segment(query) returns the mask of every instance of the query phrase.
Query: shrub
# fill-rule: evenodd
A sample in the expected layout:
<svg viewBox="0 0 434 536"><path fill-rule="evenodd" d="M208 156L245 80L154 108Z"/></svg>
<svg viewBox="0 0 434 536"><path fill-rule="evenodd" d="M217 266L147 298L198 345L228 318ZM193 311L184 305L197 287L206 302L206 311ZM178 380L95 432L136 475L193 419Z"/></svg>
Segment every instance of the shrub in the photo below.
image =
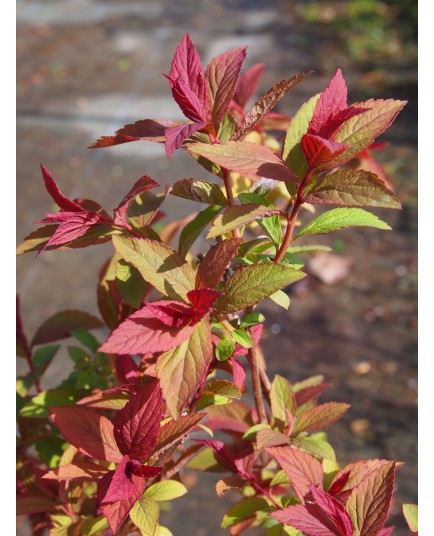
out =
<svg viewBox="0 0 434 536"><path fill-rule="evenodd" d="M391 227L360 206L401 208L388 177L377 164L373 174L371 150L380 146L375 140L390 125L406 102L391 100L373 100L347 105L347 89L340 69L325 90L304 103L292 118L272 110L309 72L278 82L246 112L246 106L256 90L264 65L256 65L239 75L247 51L240 47L215 57L204 71L193 43L186 34L177 48L167 79L173 95L188 121L140 120L94 142L94 149L140 140L164 143L167 156L181 148L216 177L216 182L192 178L177 180L162 193L155 193L160 184L149 176L141 176L110 215L94 200L65 198L48 169L41 166L46 190L60 209L37 222L44 225L27 237L17 252L80 248L112 241L115 251L99 271L97 297L101 320L85 312L63 310L43 323L29 342L22 327L18 307L18 354L27 360L29 372L18 379L18 514L29 514L35 535L49 528L51 536L115 534L169 535L171 531L159 524L160 503L176 499L187 492L181 477L183 467L223 473L215 488L219 496L230 491L242 497L223 517L222 526L236 536L251 526L262 526L266 535L370 536L391 534L386 527L398 463L387 460L357 461L341 468L323 430L341 418L350 406L340 402L318 403L318 398L329 386L320 375L293 384L279 375L269 380L260 346L264 316L254 308L268 298L286 309L290 302L283 289L305 277L301 257L329 248L299 239L332 232L355 225L387 230ZM72 336L77 342L67 348L75 370L55 388L43 391L39 380L61 346L58 342ZM186 220L162 223L161 207L168 195L197 202L200 210ZM303 223L306 205L338 205ZM255 405L253 409L242 400L249 370ZM412 531L417 531L417 510L413 504L403 509ZM105 325L111 332L103 344L90 332ZM179 231L178 248L170 245Z"/></svg>

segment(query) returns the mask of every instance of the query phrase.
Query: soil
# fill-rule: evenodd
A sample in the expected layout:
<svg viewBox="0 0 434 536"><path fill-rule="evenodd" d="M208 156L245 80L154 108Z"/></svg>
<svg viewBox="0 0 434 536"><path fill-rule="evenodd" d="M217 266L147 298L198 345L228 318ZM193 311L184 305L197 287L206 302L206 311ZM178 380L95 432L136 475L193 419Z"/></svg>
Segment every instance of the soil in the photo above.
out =
<svg viewBox="0 0 434 536"><path fill-rule="evenodd" d="M291 114L311 95L324 89L336 67L342 66L349 86L350 102L369 97L404 98L410 102L386 136L391 145L379 153L403 203L403 211L374 211L394 227L394 231L353 230L322 239L321 243L333 246L338 255L350 259L347 276L330 285L311 275L291 288L291 305L288 312L268 301L261 307L267 318L264 345L270 375L282 374L293 382L320 373L335 385L321 399L351 402L351 411L327 432L342 464L361 458L388 458L405 462L398 474L391 519L397 536L408 535L400 510L403 502L417 503L417 289L416 67L397 61L378 65L352 64L335 33L326 26L311 26L298 15L296 2L249 0L162 1L18 0L17 53L17 216L17 237L20 242L32 229L32 224L53 208L40 178L39 162L49 167L65 195L96 199L106 208L115 207L139 175L148 174L164 185L185 177L205 178L200 167L179 151L168 162L161 145L139 142L96 152L85 148L101 135L110 134L126 123L149 117L179 119L182 115L172 103L166 81L159 73L168 72L173 52L182 35L188 30L205 63L213 56L235 46L249 45L247 65L263 61L268 65L259 90L266 90L279 79L313 68L316 72L284 101L279 110ZM31 334L45 317L67 307L97 313L95 302L96 271L110 252L109 245L70 252L48 252L36 259L32 253L17 260L17 278L25 329ZM224 511L238 498L230 493L219 499L213 490L217 477L190 472L184 477L192 492L175 502L173 510L162 513L162 520L177 536L217 534ZM47 372L47 386L64 375L67 357L60 355ZM170 200L166 212L175 218L188 213L188 204ZM18 535L29 534L24 520L18 520Z"/></svg>

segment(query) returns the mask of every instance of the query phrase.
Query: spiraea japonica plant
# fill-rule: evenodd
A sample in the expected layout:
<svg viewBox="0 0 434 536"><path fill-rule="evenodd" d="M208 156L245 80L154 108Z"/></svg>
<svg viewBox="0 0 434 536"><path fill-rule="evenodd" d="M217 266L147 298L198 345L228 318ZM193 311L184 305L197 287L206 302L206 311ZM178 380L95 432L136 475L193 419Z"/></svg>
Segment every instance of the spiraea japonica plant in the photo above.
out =
<svg viewBox="0 0 434 536"><path fill-rule="evenodd" d="M45 216L19 247L18 253L80 248L111 241L115 250L98 273L97 301L101 320L85 312L65 310L44 321L30 341L26 336L18 313L18 354L27 360L30 372L18 379L18 513L29 515L34 534L90 536L112 534L171 535L170 530L160 524L160 504L186 494L182 473L183 467L222 474L216 485L217 496L229 492L240 497L222 519L222 528L237 536L252 526L262 526L264 534L302 536L387 536L394 530L387 525L398 462L381 459L357 460L341 468L323 430L341 418L350 406L341 402L318 403L318 398L329 386L320 375L295 383L278 375L269 379L260 347L264 316L254 308L268 298L287 309L290 303L283 289L305 277L302 257L329 249L315 242L316 236L353 226L366 226L388 231L391 227L361 207L401 208L390 181L370 152L382 146L374 140L388 128L406 102L372 99L348 105L346 84L339 69L325 90L304 103L292 118L272 110L309 72L278 82L249 108L264 67L257 64L241 73L247 49L237 48L213 58L205 71L189 35L184 36L175 53L167 79L172 95L187 119L183 122L155 119L140 120L94 142L93 149L141 140L163 143L168 157L181 148L216 177L213 182L199 178L177 178L162 191L156 179L145 175L138 179L111 214L93 200L66 198L47 168L41 167L46 190L61 210ZM41 377L59 349L58 341L72 336L77 341L67 348L75 369L56 389L42 390ZM160 209L168 195L196 202L199 210L186 219L171 222ZM413 534L417 532L417 508L406 504L403 510ZM246 376L251 375L254 407L247 405ZM105 326L110 330L106 340L98 340L90 331ZM330 208L312 217L313 205L336 205Z"/></svg>

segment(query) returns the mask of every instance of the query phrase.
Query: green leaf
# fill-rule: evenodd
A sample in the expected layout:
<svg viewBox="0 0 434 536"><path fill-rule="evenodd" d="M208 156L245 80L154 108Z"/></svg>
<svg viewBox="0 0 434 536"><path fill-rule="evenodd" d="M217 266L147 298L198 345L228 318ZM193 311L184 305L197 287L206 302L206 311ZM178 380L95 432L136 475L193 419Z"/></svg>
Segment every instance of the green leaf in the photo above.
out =
<svg viewBox="0 0 434 536"><path fill-rule="evenodd" d="M266 264L257 264L243 267L235 273L222 289L224 295L218 298L214 308L225 313L235 312L256 304L275 293L278 290L306 276L300 271L284 265L276 263L268 263Z"/></svg>
<svg viewBox="0 0 434 536"><path fill-rule="evenodd" d="M320 245L307 245L303 246L292 246L287 249L287 253L296 254L310 253L321 252L328 252L332 251L332 248L328 246Z"/></svg>
<svg viewBox="0 0 434 536"><path fill-rule="evenodd" d="M273 247L268 238L258 238L253 240L242 243L239 247L238 252L240 257L246 257L253 253L262 253L267 250Z"/></svg>
<svg viewBox="0 0 434 536"><path fill-rule="evenodd" d="M227 380L213 380L204 386L203 392L211 392L215 394L226 396L226 397L240 399L241 397L241 393L238 387L234 384Z"/></svg>
<svg viewBox="0 0 434 536"><path fill-rule="evenodd" d="M195 288L195 276L193 271L185 260L175 251L166 245L152 240L146 239L130 238L122 236L114 237L113 241L115 248L122 257L138 269L144 279L165 295L177 300L187 301L186 295L189 291Z"/></svg>
<svg viewBox="0 0 434 536"><path fill-rule="evenodd" d="M174 536L173 534L167 527L159 525L158 528L157 536Z"/></svg>
<svg viewBox="0 0 434 536"><path fill-rule="evenodd" d="M221 526L222 530L228 528L234 525L240 521L254 515L261 510L268 510L269 506L268 502L262 498L254 497L242 500L230 508L228 512L224 516Z"/></svg>
<svg viewBox="0 0 434 536"><path fill-rule="evenodd" d="M48 408L58 406L63 406L74 405L74 403L82 397L82 393L74 389L59 388L41 392L30 400L20 411L21 416L33 418L44 418L49 416Z"/></svg>
<svg viewBox="0 0 434 536"><path fill-rule="evenodd" d="M402 511L403 509L403 514L409 527L412 532L418 532L418 505L414 504L403 504Z"/></svg>
<svg viewBox="0 0 434 536"><path fill-rule="evenodd" d="M144 496L152 499L156 501L169 501L177 498L182 496L187 493L186 487L181 483L177 481L173 480L166 480L159 482L155 483L145 490Z"/></svg>
<svg viewBox="0 0 434 536"><path fill-rule="evenodd" d="M141 536L154 536L157 530L160 512L159 506L153 498L149 497L144 494L136 503L130 512L130 517L133 522L139 529Z"/></svg>
<svg viewBox="0 0 434 536"><path fill-rule="evenodd" d="M252 312L244 316L242 320L241 319L240 327L245 328L253 326L264 322L265 320L265 316L260 313L256 312Z"/></svg>
<svg viewBox="0 0 434 536"><path fill-rule="evenodd" d="M263 423L259 423L252 426L246 431L242 437L242 439L245 439L251 441L255 441L256 437L258 431L265 428L269 429L271 425Z"/></svg>
<svg viewBox="0 0 434 536"><path fill-rule="evenodd" d="M245 348L251 348L254 344L254 343L249 334L243 329L237 329L233 331L232 330L231 334L235 341Z"/></svg>
<svg viewBox="0 0 434 536"><path fill-rule="evenodd" d="M282 229L280 221L280 217L278 215L269 217L259 221L258 222L277 249L279 248L282 241Z"/></svg>
<svg viewBox="0 0 434 536"><path fill-rule="evenodd" d="M207 239L213 238L220 235L228 233L255 221L278 213L277 210L267 207L254 204L246 204L244 205L236 205L228 208L214 220L213 224L207 236Z"/></svg>
<svg viewBox="0 0 434 536"><path fill-rule="evenodd" d="M362 209L356 208L337 208L324 213L310 222L298 232L295 238L307 235L325 234L352 226L365 226L372 227L384 230L391 230L390 226L372 214Z"/></svg>
<svg viewBox="0 0 434 536"><path fill-rule="evenodd" d="M196 470L214 472L226 472L227 474L227 469L220 465L217 461L212 450L210 448L206 448L202 450L190 460L189 460L185 466L186 468Z"/></svg>
<svg viewBox="0 0 434 536"><path fill-rule="evenodd" d="M80 330L75 330L71 332L71 335L95 354L101 344L93 334L86 330Z"/></svg>
<svg viewBox="0 0 434 536"><path fill-rule="evenodd" d="M56 313L46 320L37 330L32 340L32 345L37 345L44 344L70 337L72 332L79 329L86 329L88 330L103 327L103 323L99 319L88 313L75 310L67 310Z"/></svg>
<svg viewBox="0 0 434 536"><path fill-rule="evenodd" d="M272 414L273 416L284 429L288 424L288 417L287 410L293 416L295 416L296 410L296 403L294 393L291 384L283 377L279 375L276 375L273 380L270 391L270 399Z"/></svg>
<svg viewBox="0 0 434 536"><path fill-rule="evenodd" d="M155 194L149 191L144 192L135 196L131 202L127 212L128 216L129 222L134 228L140 231L145 229L152 221L156 213L166 197L166 194Z"/></svg>
<svg viewBox="0 0 434 536"><path fill-rule="evenodd" d="M278 305L282 307L287 310L289 308L290 302L290 298L284 291L280 290L276 291L276 292L269 296L270 299Z"/></svg>
<svg viewBox="0 0 434 536"><path fill-rule="evenodd" d="M232 354L236 346L236 342L233 339L225 338L220 341L216 347L216 356L219 361L226 361Z"/></svg>
<svg viewBox="0 0 434 536"><path fill-rule="evenodd" d="M317 180L307 192L305 199L306 202L314 204L332 204L350 206L368 206L400 209L401 205L397 198L374 173L362 170L349 170L340 170L325 176Z"/></svg>
<svg viewBox="0 0 434 536"><path fill-rule="evenodd" d="M174 419L177 419L181 410L190 398L196 391L202 380L207 374L212 353L212 346L210 325L208 321L205 317L196 326L190 338L180 345L169 351L164 353L158 358L157 365L157 375L169 410Z"/></svg>
<svg viewBox="0 0 434 536"><path fill-rule="evenodd" d="M333 461L336 461L336 456L333 447L328 443L326 434L322 432L318 432L309 436L296 438L291 439L291 443L295 446L316 457L320 459L325 459Z"/></svg>
<svg viewBox="0 0 434 536"><path fill-rule="evenodd" d="M135 309L139 309L148 286L146 282L135 267L127 263L123 260L120 260L116 266L116 284L119 291L127 304L131 306Z"/></svg>
<svg viewBox="0 0 434 536"><path fill-rule="evenodd" d="M216 406L228 404L232 401L226 396L215 394L209 393L207 394L202 394L196 403L194 407L195 411L199 411L208 407L212 406Z"/></svg>
<svg viewBox="0 0 434 536"><path fill-rule="evenodd" d="M80 528L81 532L83 536L96 536L105 530L109 529L105 516L100 516L96 518L91 518L84 520Z"/></svg>
<svg viewBox="0 0 434 536"><path fill-rule="evenodd" d="M55 356L60 347L57 343L53 345L50 345L41 347L36 350L34 354L32 359L34 368L34 372L37 377L41 377Z"/></svg>
<svg viewBox="0 0 434 536"><path fill-rule="evenodd" d="M174 184L170 194L181 198L212 205L226 206L228 203L226 198L220 187L216 184L202 180L186 179L182 179Z"/></svg>
<svg viewBox="0 0 434 536"><path fill-rule="evenodd" d="M284 469L281 469L275 474L270 483L270 487L278 485L287 484L291 483L289 478L283 470Z"/></svg>
<svg viewBox="0 0 434 536"><path fill-rule="evenodd" d="M35 445L36 451L39 457L49 468L53 468L57 467L62 455L65 450L70 444L62 437L48 437L36 442Z"/></svg>
<svg viewBox="0 0 434 536"><path fill-rule="evenodd" d="M22 406L24 406L24 398L25 398L35 382L35 375L29 372L24 376L18 376L16 383L16 388L17 394L20 398L19 402L21 407L17 409L18 413L20 411Z"/></svg>
<svg viewBox="0 0 434 536"><path fill-rule="evenodd" d="M258 220L258 223L264 230L267 235L276 247L278 248L282 239L282 232L279 215L269 217ZM269 202L264 194L250 193L241 193L238 197L243 204L251 203L266 206L274 209L274 206Z"/></svg>
<svg viewBox="0 0 434 536"><path fill-rule="evenodd" d="M290 126L287 131L283 147L282 157L299 178L303 177L307 169L307 162L301 147L301 140L303 135L307 133L310 122L313 116L314 110L320 95L319 93L302 105L291 120Z"/></svg>
<svg viewBox="0 0 434 536"><path fill-rule="evenodd" d="M178 249L180 254L184 257L188 252L195 241L209 224L221 210L221 206L211 206L198 213L196 217L185 226L182 231L179 238L179 245Z"/></svg>
<svg viewBox="0 0 434 536"><path fill-rule="evenodd" d="M221 144L224 144L231 139L236 129L236 124L230 113L227 113L224 118L219 128L218 132L217 137Z"/></svg>

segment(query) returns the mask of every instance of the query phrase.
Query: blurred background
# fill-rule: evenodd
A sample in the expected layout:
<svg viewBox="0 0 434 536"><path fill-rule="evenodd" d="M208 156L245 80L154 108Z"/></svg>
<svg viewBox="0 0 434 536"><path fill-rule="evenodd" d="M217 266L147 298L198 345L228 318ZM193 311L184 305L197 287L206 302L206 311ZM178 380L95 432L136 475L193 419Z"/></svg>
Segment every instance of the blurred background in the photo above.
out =
<svg viewBox="0 0 434 536"><path fill-rule="evenodd" d="M417 320L416 316L417 238L417 4L412 0L285 1L249 0L158 0L17 0L17 238L19 242L36 227L31 224L53 209L38 168L41 161L51 170L65 196L94 198L110 211L142 174L149 174L164 185L186 177L204 178L202 168L180 150L167 161L162 144L139 142L93 151L85 149L101 135L112 134L124 124L147 118L184 118L171 97L167 81L160 73L168 73L173 53L183 34L189 31L205 66L212 57L231 48L248 45L246 67L261 61L267 65L259 90L263 92L283 78L311 69L316 72L301 84L280 104L279 110L291 115L309 97L325 88L338 66L342 69L349 88L349 103L370 98L396 98L410 101L393 125L382 138L391 145L375 154L392 179L403 205L403 211L375 211L395 229L390 233L367 229L342 232L321 240L334 248L334 254L308 265L310 276L292 288L292 304L287 312L268 302L262 307L267 319L264 349L268 359L270 376L278 373L295 382L314 374L323 374L335 387L321 399L351 402L352 408L344 418L327 432L342 464L361 458L387 458L406 462L397 475L397 489L392 511L397 536L408 534L399 511L403 502L417 502ZM63 309L78 309L96 313L96 272L110 253L110 244L83 250L44 253L37 260L32 253L17 259L17 276L24 326L30 336L45 317ZM178 536L203 536L219 533L222 515L237 496L218 498L213 489L218 477L187 472L185 482L192 492L176 501L174 510L163 513L162 521ZM48 371L46 387L64 377L68 364L66 355L58 356ZM189 204L171 197L165 211L173 218L188 214ZM19 520L18 535L27 535L25 520Z"/></svg>

